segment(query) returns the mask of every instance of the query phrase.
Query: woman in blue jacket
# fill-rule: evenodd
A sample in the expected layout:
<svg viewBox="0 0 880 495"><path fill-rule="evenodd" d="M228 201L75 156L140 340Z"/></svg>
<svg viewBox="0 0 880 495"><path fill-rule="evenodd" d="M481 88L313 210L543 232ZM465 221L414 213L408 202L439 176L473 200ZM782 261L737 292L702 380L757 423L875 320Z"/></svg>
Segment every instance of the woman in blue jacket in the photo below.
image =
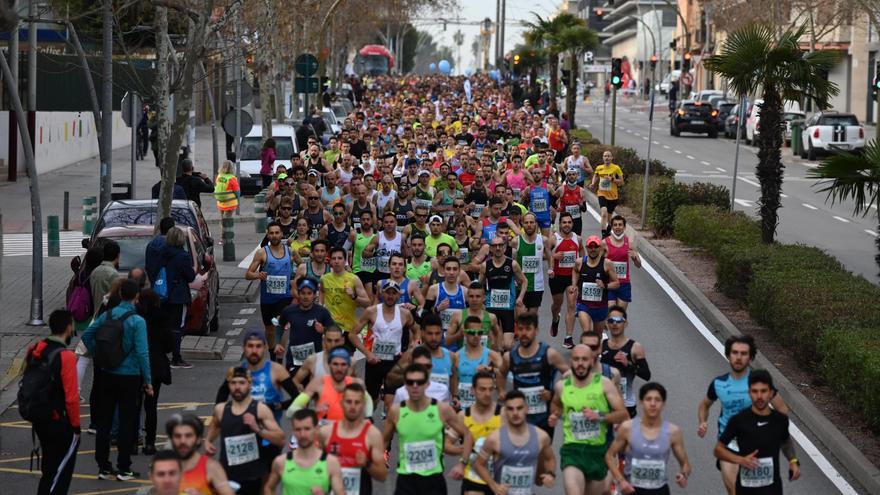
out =
<svg viewBox="0 0 880 495"><path fill-rule="evenodd" d="M175 337L175 345L172 354L171 368L191 368L192 365L183 361L180 351L181 342L183 335L186 308L192 301L189 285L195 278L196 274L193 267L191 255L183 248L186 241L186 235L183 230L177 227L173 227L166 233L166 243L163 249L163 267L165 271L165 280L168 285L167 296L162 306L168 316L171 327Z"/></svg>

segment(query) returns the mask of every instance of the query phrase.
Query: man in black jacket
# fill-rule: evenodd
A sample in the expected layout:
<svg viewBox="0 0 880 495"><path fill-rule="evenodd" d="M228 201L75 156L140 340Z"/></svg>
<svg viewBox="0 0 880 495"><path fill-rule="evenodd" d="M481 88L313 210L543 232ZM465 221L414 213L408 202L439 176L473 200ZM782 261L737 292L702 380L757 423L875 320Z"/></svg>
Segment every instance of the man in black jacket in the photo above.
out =
<svg viewBox="0 0 880 495"><path fill-rule="evenodd" d="M200 193L213 193L214 187L211 178L200 172L194 176L194 168L192 160L188 158L181 161L181 166L183 175L177 178L176 183L182 187L188 199L194 202L201 208L201 204Z"/></svg>

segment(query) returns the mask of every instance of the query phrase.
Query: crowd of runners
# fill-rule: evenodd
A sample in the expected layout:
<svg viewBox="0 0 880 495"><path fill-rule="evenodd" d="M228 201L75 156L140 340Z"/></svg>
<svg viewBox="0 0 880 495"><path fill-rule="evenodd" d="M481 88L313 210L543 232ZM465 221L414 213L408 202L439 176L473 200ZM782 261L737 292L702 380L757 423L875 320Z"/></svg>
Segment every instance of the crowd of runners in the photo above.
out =
<svg viewBox="0 0 880 495"><path fill-rule="evenodd" d="M561 486L567 495L619 493L664 494L673 483L686 488L690 476L716 477L720 494L781 494L781 472L796 480L799 466L788 431L787 407L777 395L768 372L749 369L757 348L747 336L725 343L730 369L711 381L699 408L699 436L706 436L712 403L722 402L714 451L720 473L692 473L681 430L665 418L666 388L652 379L646 348L627 334L627 312L633 302L632 280L642 262L625 218L614 212L624 173L607 150L599 163L591 163L555 117L536 110L529 100L512 101L509 87L487 78L473 76L467 93L461 78L435 77L370 79L338 136L325 145L314 135L288 168L277 167L268 188L267 208L272 219L245 277L259 282L262 327L243 335L243 361L228 369L207 427L195 416L175 415L165 426L172 451L159 451L149 472L158 493L221 493L298 495L324 493L371 494L374 482L393 480L396 495L447 494L447 479L460 480L462 494L527 495L539 487ZM584 232L589 195L598 196L601 218L597 232ZM549 289L552 321L539 321L538 312ZM562 447L551 447L558 429Z"/></svg>

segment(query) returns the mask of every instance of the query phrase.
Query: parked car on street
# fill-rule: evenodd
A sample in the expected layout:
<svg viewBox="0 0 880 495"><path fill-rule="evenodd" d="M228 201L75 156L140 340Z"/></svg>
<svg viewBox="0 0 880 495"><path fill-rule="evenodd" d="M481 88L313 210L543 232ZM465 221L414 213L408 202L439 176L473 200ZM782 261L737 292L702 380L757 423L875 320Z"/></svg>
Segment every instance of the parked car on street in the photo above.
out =
<svg viewBox="0 0 880 495"><path fill-rule="evenodd" d="M672 114L670 122L670 134L673 136L679 136L681 132L702 133L706 133L711 138L717 138L718 133L717 122L718 112L707 103L691 100L684 100L678 106L675 112Z"/></svg>
<svg viewBox="0 0 880 495"><path fill-rule="evenodd" d="M724 122L724 136L735 140L737 128L739 128L740 138L745 137L745 126L746 118L740 120L740 104L735 104L730 110ZM747 102L744 115L748 116L750 112L752 104Z"/></svg>
<svg viewBox="0 0 880 495"><path fill-rule="evenodd" d="M865 137L864 128L854 114L831 111L817 112L805 122L805 128L802 134L803 147L801 153L801 157L814 161L820 153L831 153L842 150L856 152L862 152L865 146Z"/></svg>
<svg viewBox="0 0 880 495"><path fill-rule="evenodd" d="M790 145L792 136L791 122L795 120L805 120L805 113L801 111L793 111L788 111L783 114L782 118L785 125L784 137L786 145Z"/></svg>
<svg viewBox="0 0 880 495"><path fill-rule="evenodd" d="M713 96L709 101L709 103L714 109L718 111L718 116L716 120L718 131L723 133L725 130L725 122L731 110L737 103L729 101L723 96Z"/></svg>
<svg viewBox="0 0 880 495"><path fill-rule="evenodd" d="M699 101L705 103L709 103L712 98L717 97L724 97L724 92L719 90L700 90L694 98L695 101Z"/></svg>
<svg viewBox="0 0 880 495"><path fill-rule="evenodd" d="M763 103L763 99L756 99L751 107L745 124L746 128L745 140L747 144L753 144L757 135L760 133L760 107ZM798 102L792 101L785 101L783 107L783 113L788 112L801 112L801 110Z"/></svg>
<svg viewBox="0 0 880 495"><path fill-rule="evenodd" d="M88 249L98 234L106 228L135 225L148 225L152 226L159 222L158 213L158 200L120 200L110 202L101 213L89 238L83 238L82 243L83 248ZM201 210L193 201L183 200L173 200L171 204L171 211L170 215L174 220L176 225L192 227L197 234L201 243L209 250L213 248L214 242Z"/></svg>
<svg viewBox="0 0 880 495"><path fill-rule="evenodd" d="M261 161L261 152L264 139L261 125L255 124L246 137L242 140L241 147L240 173L239 182L241 194L247 196L254 195L262 189L262 183L260 175ZM279 165L284 165L289 168L291 156L298 151L296 143L294 126L287 124L280 124L272 123L272 137L275 141L276 159L273 168Z"/></svg>

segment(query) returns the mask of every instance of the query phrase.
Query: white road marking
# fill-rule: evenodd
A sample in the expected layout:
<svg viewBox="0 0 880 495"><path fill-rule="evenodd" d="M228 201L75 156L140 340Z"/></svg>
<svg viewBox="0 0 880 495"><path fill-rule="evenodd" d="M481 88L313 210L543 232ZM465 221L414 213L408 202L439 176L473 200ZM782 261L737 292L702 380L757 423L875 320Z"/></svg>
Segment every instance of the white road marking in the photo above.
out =
<svg viewBox="0 0 880 495"><path fill-rule="evenodd" d="M756 182L749 179L743 178L745 177L738 176L737 179L742 181L746 183L756 187L760 187L760 184Z"/></svg>
<svg viewBox="0 0 880 495"><path fill-rule="evenodd" d="M839 216L833 216L833 218L843 223L848 223L851 221L847 219Z"/></svg>
<svg viewBox="0 0 880 495"><path fill-rule="evenodd" d="M232 323L233 326L242 326L246 325L248 320L246 319L234 319Z"/></svg>
<svg viewBox="0 0 880 495"><path fill-rule="evenodd" d="M638 137L642 135L638 132L634 132L634 134L633 132L634 136Z"/></svg>
<svg viewBox="0 0 880 495"><path fill-rule="evenodd" d="M718 172L726 173L726 170L723 168L719 167L715 167L715 170L720 171Z"/></svg>
<svg viewBox="0 0 880 495"><path fill-rule="evenodd" d="M744 207L750 207L752 206L752 202L748 200L739 199L735 199L734 202Z"/></svg>
<svg viewBox="0 0 880 495"><path fill-rule="evenodd" d="M695 160L695 158L694 157L690 155L686 155L686 159L687 158L691 160Z"/></svg>
<svg viewBox="0 0 880 495"><path fill-rule="evenodd" d="M646 136L642 136L642 139L646 141L648 141L648 137Z"/></svg>
<svg viewBox="0 0 880 495"><path fill-rule="evenodd" d="M653 141L651 142L655 145L660 145L660 142L658 141Z"/></svg>
<svg viewBox="0 0 880 495"><path fill-rule="evenodd" d="M247 270L249 267L257 250L259 249L259 244L239 263L238 267Z"/></svg>
<svg viewBox="0 0 880 495"><path fill-rule="evenodd" d="M242 308L241 310L240 308L239 314L243 315L247 315L254 314L256 310L256 308Z"/></svg>
<svg viewBox="0 0 880 495"><path fill-rule="evenodd" d="M681 154L683 153L679 150L675 150L673 151L677 154Z"/></svg>
<svg viewBox="0 0 880 495"><path fill-rule="evenodd" d="M836 488L844 495L858 495L855 490L792 420L790 424L790 433L803 448L805 452L817 466L818 470L823 473ZM679 295L647 261L643 260L642 267L656 282L683 314L708 342L721 356L725 356L724 347L720 340L716 337L687 305ZM587 209L591 216L598 222L602 217L588 204Z"/></svg>
<svg viewBox="0 0 880 495"><path fill-rule="evenodd" d="M801 162L802 165L809 168L817 168L818 166L818 164L816 164L808 162Z"/></svg>
<svg viewBox="0 0 880 495"><path fill-rule="evenodd" d="M704 161L699 162L703 165L708 166L712 165L709 163L710 162Z"/></svg>
<svg viewBox="0 0 880 495"><path fill-rule="evenodd" d="M226 336L231 337L237 336L241 334L242 328L236 328L226 332Z"/></svg>
<svg viewBox="0 0 880 495"><path fill-rule="evenodd" d="M812 205L806 203L802 203L802 207L803 206L809 209L814 210L818 210L818 207L816 207Z"/></svg>
<svg viewBox="0 0 880 495"><path fill-rule="evenodd" d="M780 193L780 196L783 198L787 199L788 197L789 196L783 193Z"/></svg>
<svg viewBox="0 0 880 495"><path fill-rule="evenodd" d="M2 255L5 257L26 256L32 256L33 237L31 233L16 233L2 235ZM83 254L85 251L81 243L83 238L88 238L88 235L84 235L78 231L61 231L59 234L59 251L60 257L71 257ZM42 252L44 258L48 257L48 233L44 231L42 237Z"/></svg>
<svg viewBox="0 0 880 495"><path fill-rule="evenodd" d="M865 229L864 232L869 233L867 234L871 235L875 237L878 237L878 233L874 231L869 229Z"/></svg>

